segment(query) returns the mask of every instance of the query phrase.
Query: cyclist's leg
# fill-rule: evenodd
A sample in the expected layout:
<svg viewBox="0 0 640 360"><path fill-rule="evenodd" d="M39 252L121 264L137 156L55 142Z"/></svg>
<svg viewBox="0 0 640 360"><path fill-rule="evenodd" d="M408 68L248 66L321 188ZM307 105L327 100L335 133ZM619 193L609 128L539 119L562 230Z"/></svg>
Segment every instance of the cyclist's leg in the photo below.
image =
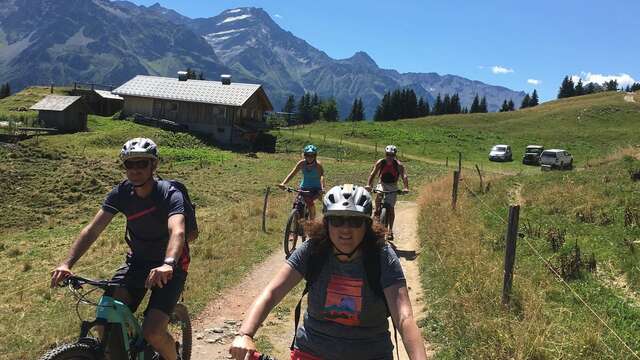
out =
<svg viewBox="0 0 640 360"><path fill-rule="evenodd" d="M382 209L382 205L384 194L380 193L376 193L374 204L374 218L379 221L380 214ZM381 184L376 185L376 190L382 191L383 189Z"/></svg>
<svg viewBox="0 0 640 360"><path fill-rule="evenodd" d="M103 294L121 302L122 302L128 306L132 313L134 314L146 293L143 279L141 285L136 287L136 282L140 282L140 278L145 276L143 271L133 268L129 265L125 264L117 270L111 280L121 284L124 286L110 288ZM100 339L104 339L104 326L98 325L94 328L98 333Z"/></svg>
<svg viewBox="0 0 640 360"><path fill-rule="evenodd" d="M387 238L392 241L393 238L393 227L395 216L395 205L397 198L397 194L394 192L386 193L384 199L384 203L386 204L387 212ZM386 191L396 191L398 187L394 184L383 184L383 190Z"/></svg>
<svg viewBox="0 0 640 360"><path fill-rule="evenodd" d="M315 219L316 212L315 205L315 200L319 198L320 192L318 189L309 189L310 193L303 194L303 198L306 206L309 212L309 219L311 220ZM303 215L305 214L300 214Z"/></svg>
<svg viewBox="0 0 640 360"><path fill-rule="evenodd" d="M175 360L177 357L175 340L167 330L169 319L179 299L183 289L187 274L180 269L176 269L170 281L163 288L153 288L151 294L143 323L143 332L145 340L166 360Z"/></svg>

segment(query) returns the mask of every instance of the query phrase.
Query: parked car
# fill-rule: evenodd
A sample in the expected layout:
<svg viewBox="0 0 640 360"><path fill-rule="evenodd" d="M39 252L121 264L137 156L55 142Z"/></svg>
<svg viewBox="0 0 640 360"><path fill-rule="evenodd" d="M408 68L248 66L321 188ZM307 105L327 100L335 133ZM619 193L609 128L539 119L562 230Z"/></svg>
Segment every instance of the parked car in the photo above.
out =
<svg viewBox="0 0 640 360"><path fill-rule="evenodd" d="M541 166L546 167L553 169L571 169L573 166L573 158L571 154L567 151L562 149L551 149L543 151L540 157L540 162Z"/></svg>
<svg viewBox="0 0 640 360"><path fill-rule="evenodd" d="M489 154L489 160L492 161L512 161L512 154L511 147L508 145L496 145L494 146L493 146Z"/></svg>
<svg viewBox="0 0 640 360"><path fill-rule="evenodd" d="M543 151L544 151L544 147L539 145L528 145L525 150L525 152L522 161L523 164L534 165L540 165L540 156Z"/></svg>

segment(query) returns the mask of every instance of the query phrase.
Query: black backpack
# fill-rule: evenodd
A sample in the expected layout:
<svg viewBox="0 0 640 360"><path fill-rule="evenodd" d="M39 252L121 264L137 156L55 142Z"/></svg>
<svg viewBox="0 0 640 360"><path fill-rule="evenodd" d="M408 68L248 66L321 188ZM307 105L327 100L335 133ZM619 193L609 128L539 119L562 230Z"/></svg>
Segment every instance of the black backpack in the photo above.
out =
<svg viewBox="0 0 640 360"><path fill-rule="evenodd" d="M309 257L309 264L306 272L304 276L306 283L303 292L294 312L294 336L290 348L292 351L294 349L295 337L299 323L301 312L301 306L303 298L307 294L310 287L317 279L321 272L323 267L331 255L332 247L327 247L313 251ZM387 310L387 317L390 316L389 307L380 282L381 271L380 260L381 248L377 246L363 246L363 264L365 268L365 274L366 280L375 295L380 297L384 300ZM397 345L397 330L394 322L394 334Z"/></svg>
<svg viewBox="0 0 640 360"><path fill-rule="evenodd" d="M182 193L184 199L185 221L185 240L191 241L196 240L199 234L196 216L196 205L192 203L185 185L179 181L175 180L165 180L161 179L157 181L158 189L162 192L166 192L172 187L173 187Z"/></svg>

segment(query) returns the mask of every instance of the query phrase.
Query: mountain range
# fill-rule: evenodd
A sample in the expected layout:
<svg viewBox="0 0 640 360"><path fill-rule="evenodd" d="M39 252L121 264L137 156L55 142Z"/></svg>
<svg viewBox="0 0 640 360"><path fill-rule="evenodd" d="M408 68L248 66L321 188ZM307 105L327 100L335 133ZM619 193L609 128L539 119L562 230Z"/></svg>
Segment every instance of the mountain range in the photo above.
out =
<svg viewBox="0 0 640 360"><path fill-rule="evenodd" d="M395 70L380 68L366 52L360 51L346 59L334 59L282 28L263 9L250 7L226 10L214 17L192 19L157 4L146 7L126 1L92 0L0 0L0 82L9 82L14 90L37 84L69 84L76 81L118 85L139 74L170 76L188 67L203 72L207 79L218 79L221 73L230 73L235 81L262 83L278 111L290 95L300 96L305 92L317 93L322 98L335 97L342 118L347 115L354 99L359 96L363 99L366 115L370 119L385 92L399 88L410 88L432 105L437 94L459 93L463 105L469 106L475 94L486 96L490 112L497 110L505 99L520 103L525 93L456 76L433 73L401 73Z"/></svg>

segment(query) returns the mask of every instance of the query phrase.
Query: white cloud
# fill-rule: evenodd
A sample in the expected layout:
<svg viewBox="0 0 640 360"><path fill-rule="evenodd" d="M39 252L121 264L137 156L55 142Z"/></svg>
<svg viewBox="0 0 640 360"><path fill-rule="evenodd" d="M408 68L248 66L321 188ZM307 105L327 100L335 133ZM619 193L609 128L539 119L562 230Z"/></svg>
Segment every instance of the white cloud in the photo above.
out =
<svg viewBox="0 0 640 360"><path fill-rule="evenodd" d="M283 16L279 14L275 14L274 17L280 19L284 18L283 17Z"/></svg>
<svg viewBox="0 0 640 360"><path fill-rule="evenodd" d="M533 85L538 85L542 82L541 80L533 79L529 79L528 78L527 83Z"/></svg>
<svg viewBox="0 0 640 360"><path fill-rule="evenodd" d="M503 74L512 73L515 71L512 69L508 68L497 65L491 68L493 73L496 74Z"/></svg>
<svg viewBox="0 0 640 360"><path fill-rule="evenodd" d="M574 83L581 79L585 85L590 82L600 84L613 80L616 80L619 86L623 86L631 85L637 81L630 75L625 73L604 75L602 74L596 74L589 72L581 72L581 75L572 75L571 78Z"/></svg>

